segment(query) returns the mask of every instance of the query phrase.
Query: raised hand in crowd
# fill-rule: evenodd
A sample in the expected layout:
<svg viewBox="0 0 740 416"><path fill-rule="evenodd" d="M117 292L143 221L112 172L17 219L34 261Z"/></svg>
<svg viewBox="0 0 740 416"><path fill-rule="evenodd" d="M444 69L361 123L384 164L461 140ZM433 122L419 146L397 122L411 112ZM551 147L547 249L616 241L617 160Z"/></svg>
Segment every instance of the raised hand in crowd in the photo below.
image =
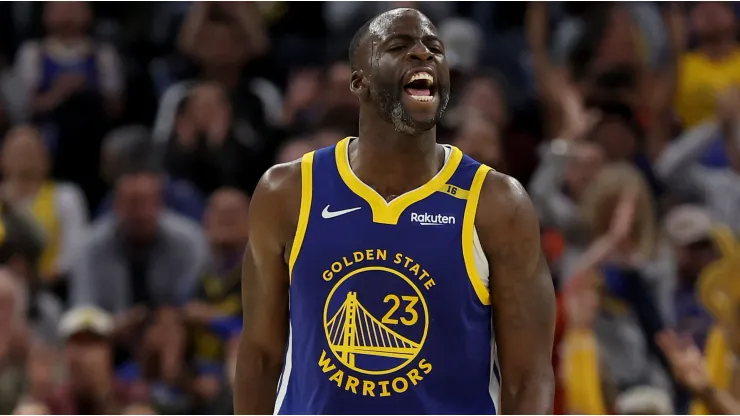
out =
<svg viewBox="0 0 740 416"><path fill-rule="evenodd" d="M695 394L711 387L709 378L702 353L689 337L681 337L672 330L667 330L658 334L656 341L659 346L668 359L671 365L671 369L676 379L685 387Z"/></svg>
<svg viewBox="0 0 740 416"><path fill-rule="evenodd" d="M702 353L690 337L681 337L671 330L666 330L657 335L656 341L670 363L673 374L677 381L691 392L695 398L702 400L712 414L740 414L740 402L732 397L729 393L714 388L711 384Z"/></svg>
<svg viewBox="0 0 740 416"><path fill-rule="evenodd" d="M651 74L650 81L645 83L643 95L646 99L647 106L651 116L651 121L647 131L645 147L648 155L654 160L658 158L665 148L671 137L674 114L673 108L677 88L679 61L685 50L688 37L686 29L686 12L681 4L674 2L664 9L663 20L668 36L669 58L667 63L662 69Z"/></svg>
<svg viewBox="0 0 740 416"><path fill-rule="evenodd" d="M581 96L576 89L571 85L563 85L558 95L562 114L562 131L557 137L568 140L582 140L594 126L598 123L601 118L601 114L596 110L586 110Z"/></svg>
<svg viewBox="0 0 740 416"><path fill-rule="evenodd" d="M638 196L638 191L635 187L629 186L625 186L621 193L610 224L609 235L613 242L618 245L625 242L628 239L634 223Z"/></svg>
<svg viewBox="0 0 740 416"><path fill-rule="evenodd" d="M595 240L582 256L576 270L580 273L586 272L597 267L603 262L610 259L620 262L630 263L630 257L628 245L634 225L639 193L636 186L627 186L624 187L619 197L616 207L612 215L608 232Z"/></svg>
<svg viewBox="0 0 740 416"><path fill-rule="evenodd" d="M546 2L529 2L527 6L525 18L525 30L530 49L532 63L535 74L536 85L538 95L543 104L543 109L546 114L546 132L550 137L562 131L563 115L560 106L562 97L569 93L565 92L572 87L566 70L553 64L549 58L548 43L549 26L548 22L549 16Z"/></svg>

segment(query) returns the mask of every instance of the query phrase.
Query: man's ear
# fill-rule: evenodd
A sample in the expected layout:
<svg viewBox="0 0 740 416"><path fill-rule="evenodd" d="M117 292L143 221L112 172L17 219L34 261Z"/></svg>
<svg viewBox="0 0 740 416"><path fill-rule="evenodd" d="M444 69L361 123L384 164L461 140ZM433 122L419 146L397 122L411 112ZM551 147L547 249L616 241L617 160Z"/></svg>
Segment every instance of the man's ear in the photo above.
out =
<svg viewBox="0 0 740 416"><path fill-rule="evenodd" d="M353 72L351 77L350 84L350 89L352 93L358 96L362 95L368 88L368 83L366 78L365 78L363 70L360 69Z"/></svg>

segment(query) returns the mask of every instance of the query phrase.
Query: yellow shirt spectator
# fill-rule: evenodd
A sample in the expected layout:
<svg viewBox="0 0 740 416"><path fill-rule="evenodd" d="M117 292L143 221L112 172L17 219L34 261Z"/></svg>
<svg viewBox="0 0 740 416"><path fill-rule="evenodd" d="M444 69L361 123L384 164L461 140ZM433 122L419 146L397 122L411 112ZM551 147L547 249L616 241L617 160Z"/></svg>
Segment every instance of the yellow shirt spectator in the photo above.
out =
<svg viewBox="0 0 740 416"><path fill-rule="evenodd" d="M567 407L569 414L578 414L591 415L606 414L606 406L602 391L602 378L600 370L598 344L594 333L586 328L578 330L569 330L565 336L563 347L563 375L565 386Z"/></svg>
<svg viewBox="0 0 740 416"><path fill-rule="evenodd" d="M679 70L676 99L676 111L685 128L690 128L714 116L716 97L718 92L731 86L740 86L740 50L736 50L726 58L721 61L712 61L704 54L700 52L691 52L684 54L679 65Z"/></svg>

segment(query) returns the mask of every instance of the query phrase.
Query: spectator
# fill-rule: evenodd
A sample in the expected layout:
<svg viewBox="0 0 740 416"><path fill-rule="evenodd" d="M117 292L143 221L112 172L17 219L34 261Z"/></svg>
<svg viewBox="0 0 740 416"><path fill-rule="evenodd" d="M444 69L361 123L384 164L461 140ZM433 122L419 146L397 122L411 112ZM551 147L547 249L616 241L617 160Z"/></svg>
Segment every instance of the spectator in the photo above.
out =
<svg viewBox="0 0 740 416"><path fill-rule="evenodd" d="M21 46L17 59L17 69L31 97L30 103L32 113L37 114L47 113L54 110L74 95L88 89L99 92L103 97L109 114L114 115L120 112L123 87L123 78L120 60L115 50L109 45L98 45L87 33L93 17L89 4L85 2L61 2L45 4L43 13L44 23L48 36L41 41L30 41Z"/></svg>
<svg viewBox="0 0 740 416"><path fill-rule="evenodd" d="M236 122L233 117L233 110L222 88L212 83L204 83L194 88L188 99L183 102L176 121L175 136L169 141L165 159L168 171L176 178L188 180L207 196L221 185L235 186L251 194L265 167L260 155L252 146L254 139L253 132Z"/></svg>
<svg viewBox="0 0 740 416"><path fill-rule="evenodd" d="M693 338L693 342L701 348L705 345L706 338L713 323L712 317L699 300L697 282L701 272L708 265L719 258L720 254L714 235L714 226L707 211L702 206L685 205L674 208L667 214L664 221L666 233L673 247L676 264L677 278L675 284L675 291L670 302L675 308L669 313L675 318L677 331Z"/></svg>
<svg viewBox="0 0 740 416"><path fill-rule="evenodd" d="M44 285L61 287L58 293L66 297L66 280L78 249L87 227L88 215L83 194L74 184L54 181L49 178L49 154L37 130L29 126L19 126L10 131L3 142L2 149L2 170L3 178L0 189L7 200L27 208L44 233L45 247L40 259L39 270Z"/></svg>
<svg viewBox="0 0 740 416"><path fill-rule="evenodd" d="M659 344L670 360L673 371L679 382L692 391L697 399L701 400L712 414L724 414L728 415L740 413L740 402L727 391L723 389L719 389L712 385L711 377L705 367L704 358L697 346L686 340L682 340L672 331L665 331L659 335L658 340ZM692 410L692 414L702 414L700 409Z"/></svg>
<svg viewBox="0 0 740 416"><path fill-rule="evenodd" d="M197 275L203 268L207 255L205 243L200 229L188 219L163 210L162 203L162 179L156 170L146 167L125 173L117 181L113 213L96 221L74 269L72 284L72 300L74 305L97 305L115 316L116 328L115 334L120 346L116 362L137 368L146 380L162 380L166 386L173 386L182 374L182 359L184 355L184 335L178 309L194 291Z"/></svg>
<svg viewBox="0 0 740 416"><path fill-rule="evenodd" d="M690 27L697 42L696 50L683 54L679 62L680 70L677 82L676 111L685 128L690 128L710 119L714 115L716 107L715 95L728 88L740 86L740 51L737 44L736 33L736 17L729 2L700 2L691 8L689 19Z"/></svg>
<svg viewBox="0 0 740 416"><path fill-rule="evenodd" d="M735 88L722 93L718 100L716 121L707 121L688 130L665 150L656 163L656 172L672 191L681 198L705 203L713 219L719 223L726 224L736 230L740 230L740 216L732 207L740 198L738 175L740 171L740 149L737 143L738 127L740 119L740 93ZM724 168L714 169L701 166L700 159L705 151L714 141L718 132L722 132L725 150L730 164Z"/></svg>
<svg viewBox="0 0 740 416"><path fill-rule="evenodd" d="M632 28L630 23L626 28L636 30L638 34L637 40L643 47L641 51L649 61L651 67L658 67L663 64L662 60L667 41L665 30L661 23L659 9L652 4L646 3L621 4L626 9L615 19L617 24L625 22L625 17L632 17L636 24ZM571 3L564 5L563 10L565 15L555 30L554 36L553 54L556 61L562 63L566 62L577 46L577 42L589 25L589 20L593 20L601 5L595 3L586 5L582 4ZM620 47L614 43L619 39L625 43L631 41L623 31L619 37L613 36L611 47ZM623 12L627 12L630 16L625 16Z"/></svg>
<svg viewBox="0 0 740 416"><path fill-rule="evenodd" d="M193 3L179 34L178 45L182 53L195 61L200 69L200 81L215 82L227 91L228 97L238 118L260 138L264 138L269 126L268 119L276 116L268 117L269 110L274 107L277 93L274 86L264 79L250 75L246 69L249 62L261 56L268 51L270 43L262 17L256 2L215 3L209 2Z"/></svg>
<svg viewBox="0 0 740 416"><path fill-rule="evenodd" d="M101 309L89 307L71 309L60 321L60 336L66 340L65 352L68 375L68 382L56 390L47 401L47 405L53 414L117 414L133 400L126 388L116 384L113 371L113 350L111 342L114 328L113 318Z"/></svg>
<svg viewBox="0 0 740 416"><path fill-rule="evenodd" d="M740 352L740 293L737 289L736 280L738 265L737 241L735 236L720 229L715 234L718 248L721 254L719 258L705 267L698 282L698 291L703 305L712 313L715 324L708 334L704 350L706 358L706 370L696 381L713 387L704 391L691 384L687 386L701 402L695 401L692 405L692 414L704 414L720 412L719 407L731 408L730 399L723 392L728 392L737 403L738 399L732 383L738 376L738 367L726 364ZM687 355L697 347L690 339L679 342L678 346L685 351L681 352L681 357ZM685 375L676 375L681 383L691 382ZM674 368L682 365L679 363L673 363ZM662 341L672 343L671 339ZM725 403L720 406L718 402Z"/></svg>
<svg viewBox="0 0 740 416"><path fill-rule="evenodd" d="M6 265L11 272L20 279L21 286L25 300L25 312L29 331L32 336L49 345L55 345L57 338L56 326L63 311L63 306L59 299L44 288L38 273L39 260L44 246L43 236L32 217L23 210L0 200L0 264Z"/></svg>
<svg viewBox="0 0 740 416"><path fill-rule="evenodd" d="M83 2L54 2L44 4L43 19L47 35L43 40L25 42L20 48L16 64L16 70L27 92L31 118L39 124L45 141L53 156L54 175L75 181L82 187L91 205L95 206L101 196L102 184L97 174L98 149L104 132L110 122L121 114L123 98L124 82L123 71L117 53L110 45L96 41L88 32L93 17L90 4Z"/></svg>
<svg viewBox="0 0 740 416"><path fill-rule="evenodd" d="M226 400L219 400L218 394L228 387L228 381L223 367L226 357L226 339L212 329L213 325L227 325L233 321L241 321L241 262L248 238L248 226L247 222L249 203L249 199L236 189L222 188L211 196L205 218L205 227L211 247L212 261L208 272L201 277L196 296L186 307L186 316L193 329L192 335L197 377L195 381L195 390L207 413L231 413L231 401L227 395Z"/></svg>
<svg viewBox="0 0 740 416"><path fill-rule="evenodd" d="M193 291L196 278L206 261L206 246L201 232L197 225L184 218L162 209L162 179L158 172L150 167L143 167L138 169L133 169L120 177L116 184L114 212L96 221L74 267L71 284L72 304L77 305L96 305L115 315L122 329L144 319L148 313L142 313L142 308L153 314L158 308L181 305Z"/></svg>
<svg viewBox="0 0 740 416"><path fill-rule="evenodd" d="M536 163L535 144L529 135L515 131L512 122L507 93L504 89L505 81L499 73L495 72L480 71L466 77L459 103L453 107L445 118L445 122L448 126L461 130L475 126L481 127L480 122L468 124L467 119L478 113L489 125L485 128L491 131L487 135L490 141L498 142L499 160L485 162L496 163L494 167L520 179L523 183L527 183ZM502 160L506 160L506 166L501 165ZM499 138L491 139L492 134Z"/></svg>
<svg viewBox="0 0 740 416"><path fill-rule="evenodd" d="M593 270L599 272L603 293L602 306L594 327L606 360L606 368L620 390L647 384L659 387L668 387L660 364L667 365L653 340L654 335L664 328L663 319L655 302L656 295L651 282L665 278L666 274L661 262L664 251L658 243L653 202L644 179L635 169L625 164L607 165L597 176L585 192L582 203L585 219L594 238L574 271L563 275L569 277Z"/></svg>
<svg viewBox="0 0 740 416"><path fill-rule="evenodd" d="M148 129L142 126L128 126L113 131L107 135L103 142L101 154L101 174L109 185L114 184L121 173L126 171L127 167L137 163L143 158L150 158L157 153ZM201 195L190 183L167 176L164 179L164 202L167 208L175 212L198 222L202 220L203 212L205 203ZM98 209L97 216L103 215L112 209L114 196L111 192L106 196Z"/></svg>
<svg viewBox="0 0 740 416"><path fill-rule="evenodd" d="M592 274L583 274L569 283L564 294L565 329L561 343L558 347L561 358L561 377L564 386L566 414L605 414L609 406L607 400L608 396L604 390L605 384L604 370L600 364L598 342L596 336L592 328L599 308L599 299L596 283L596 277Z"/></svg>
<svg viewBox="0 0 740 416"><path fill-rule="evenodd" d="M566 243L557 259L550 264L551 268L567 276L572 272L573 267L588 244L589 238L588 228L579 208L583 200L584 193L593 179L598 175L606 160L602 147L595 143L584 140L587 134L600 117L597 113L586 113L579 96L571 89L565 89L560 99L562 103L563 121L562 130L557 138L541 145L539 150L540 162L528 185L543 228L559 236Z"/></svg>

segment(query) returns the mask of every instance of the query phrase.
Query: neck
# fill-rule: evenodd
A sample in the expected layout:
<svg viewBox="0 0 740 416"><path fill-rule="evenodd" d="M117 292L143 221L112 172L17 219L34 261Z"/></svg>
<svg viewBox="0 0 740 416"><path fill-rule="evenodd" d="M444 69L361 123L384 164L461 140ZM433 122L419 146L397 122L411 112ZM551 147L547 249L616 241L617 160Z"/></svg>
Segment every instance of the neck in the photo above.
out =
<svg viewBox="0 0 740 416"><path fill-rule="evenodd" d="M241 67L234 65L213 65L204 67L204 74L206 79L215 81L222 84L227 88L233 88L237 86L240 80L241 74Z"/></svg>
<svg viewBox="0 0 740 416"><path fill-rule="evenodd" d="M423 132L419 135L411 135L396 131L395 127L388 123L381 121L376 117L367 117L361 114L359 140L354 141L349 151L349 160L354 173L365 183L387 198L405 193L418 187L429 181L433 176L437 174L444 160L444 156L438 152L435 129Z"/></svg>
<svg viewBox="0 0 740 416"><path fill-rule="evenodd" d="M86 40L86 37L84 32L73 30L68 31L60 31L52 35L51 38L55 40L64 44L71 44L79 42Z"/></svg>

